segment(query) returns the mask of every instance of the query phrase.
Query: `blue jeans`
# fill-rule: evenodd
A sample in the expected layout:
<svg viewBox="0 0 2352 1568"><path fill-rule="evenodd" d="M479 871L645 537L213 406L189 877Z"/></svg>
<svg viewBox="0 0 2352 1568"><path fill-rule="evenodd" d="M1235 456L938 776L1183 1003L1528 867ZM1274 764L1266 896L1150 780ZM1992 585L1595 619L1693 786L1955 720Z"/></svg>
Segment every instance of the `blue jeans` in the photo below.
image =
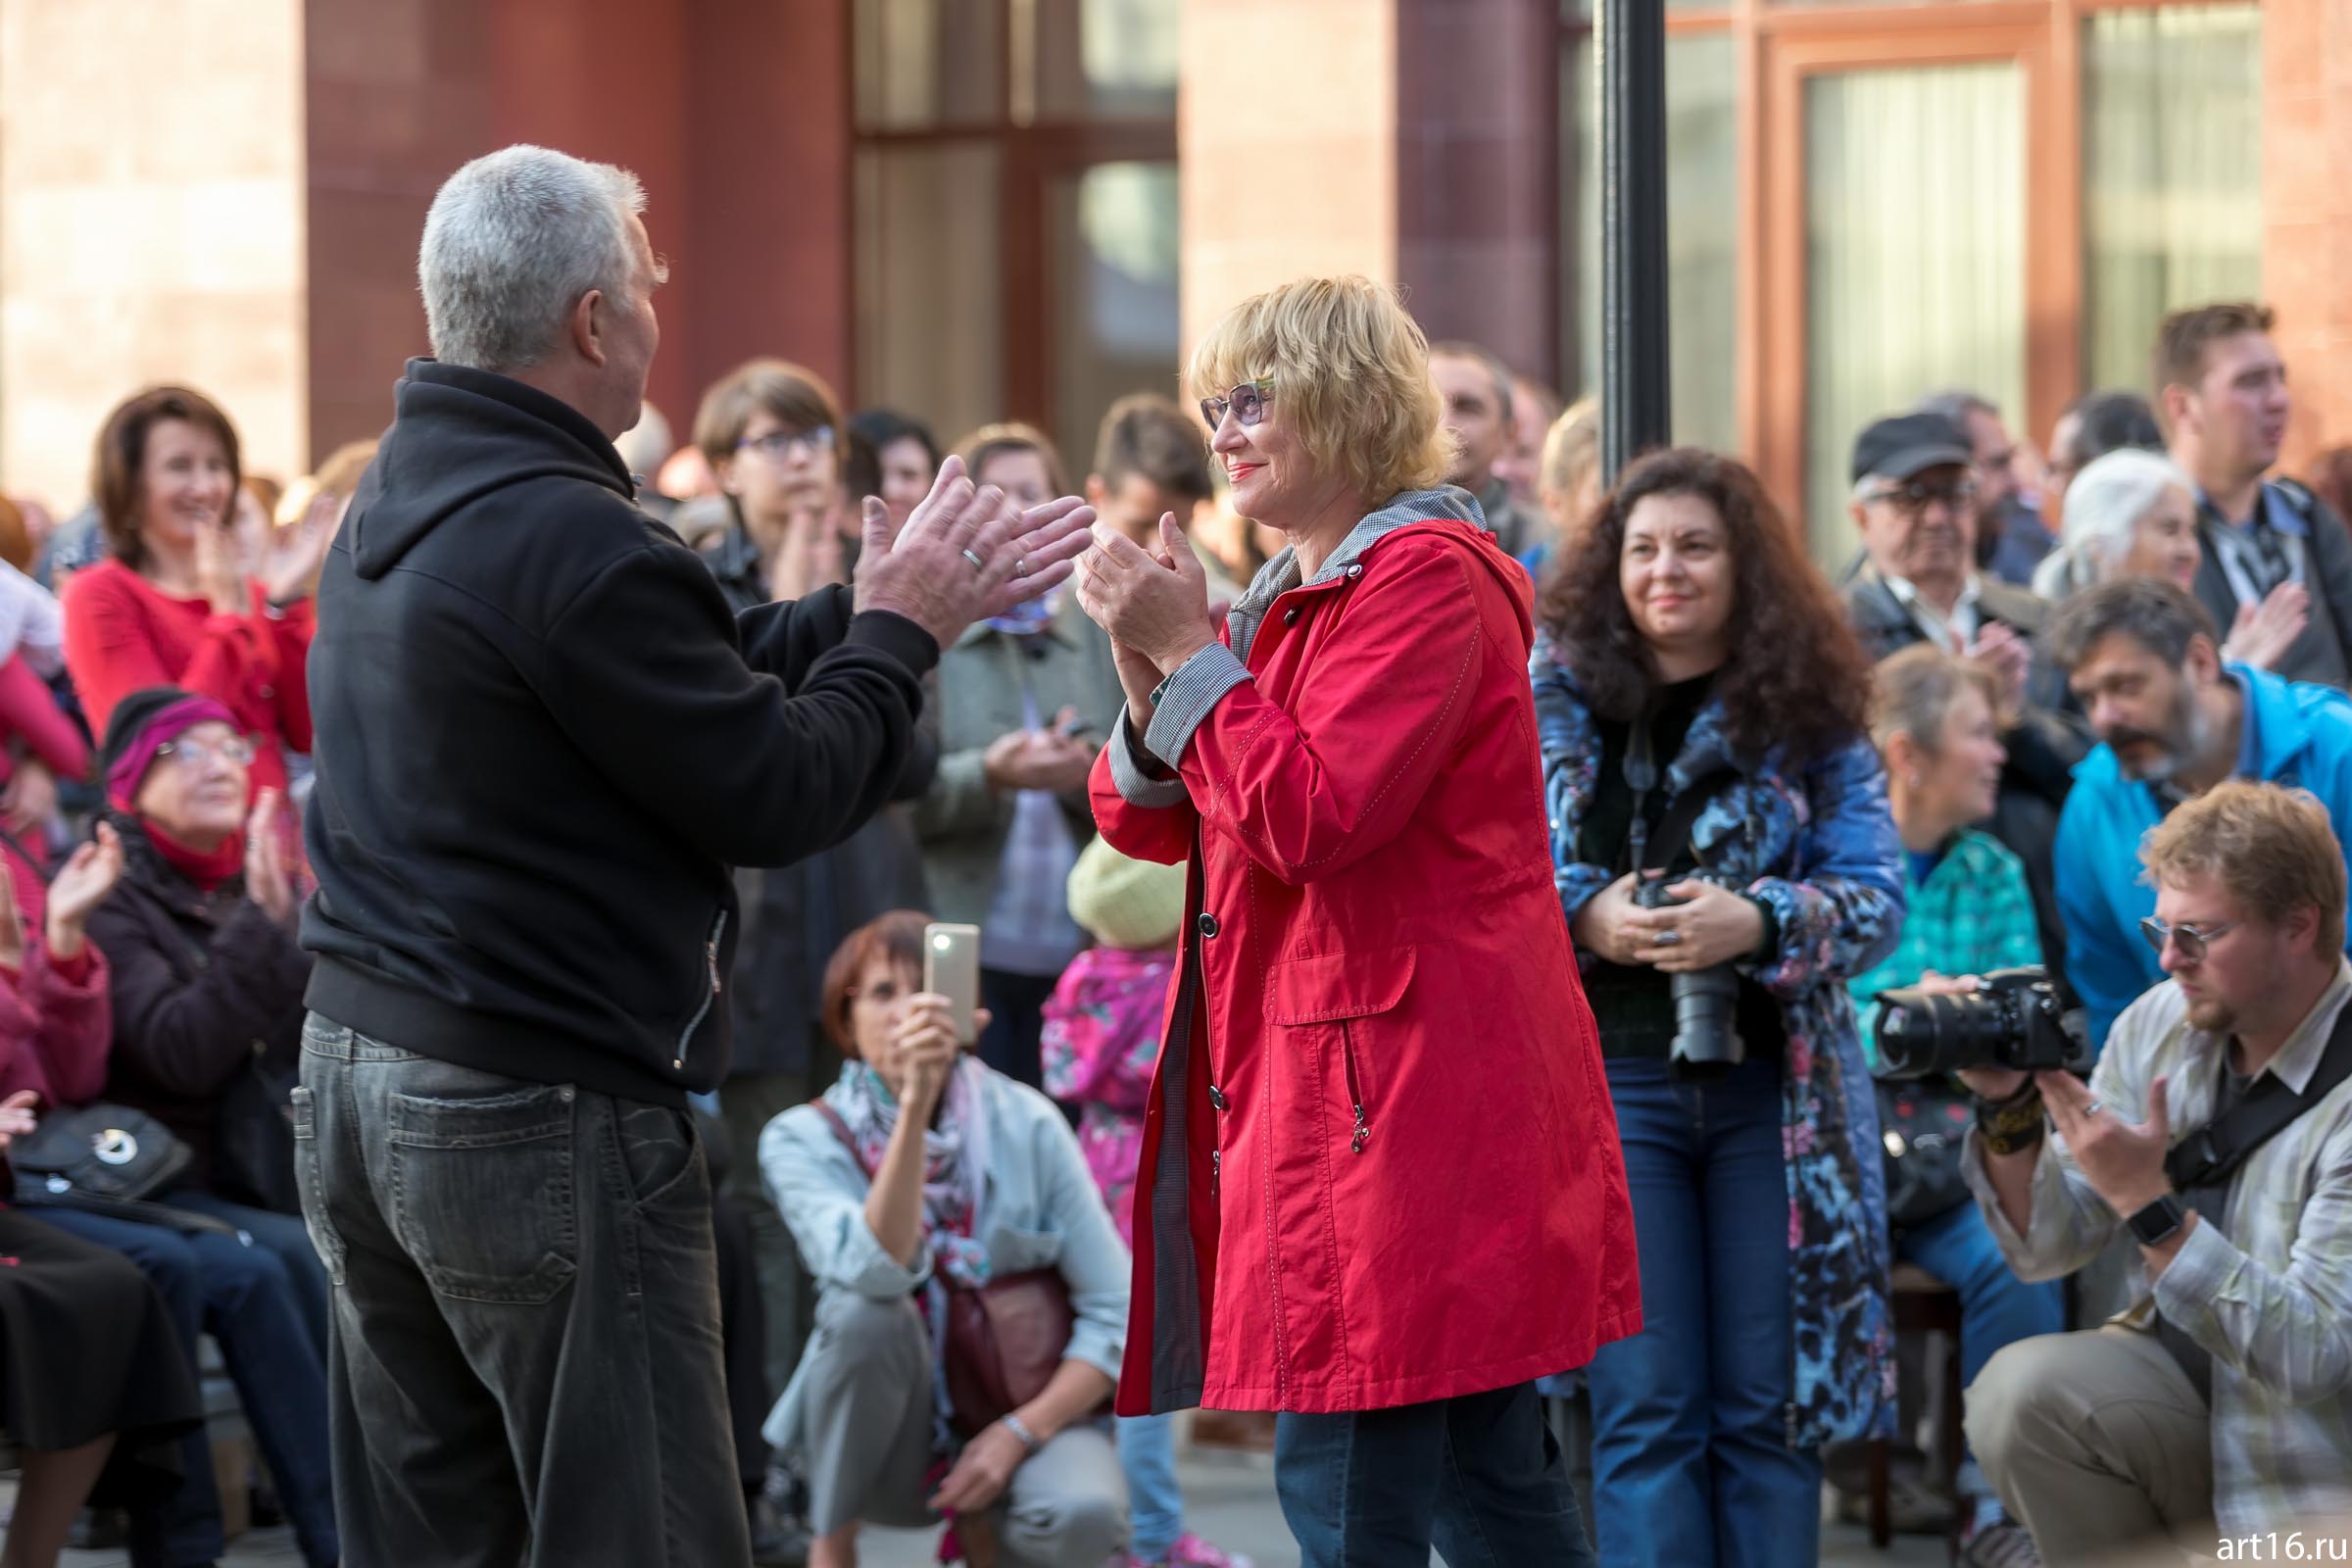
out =
<svg viewBox="0 0 2352 1568"><path fill-rule="evenodd" d="M199 1329L214 1335L307 1563L323 1568L340 1556L328 1461L324 1346L312 1341L299 1300L301 1292L283 1257L260 1242L201 1233L192 1234L59 1207L41 1207L40 1219L130 1257L151 1280L172 1313L192 1368ZM221 1512L208 1440L201 1426L182 1440L182 1481L157 1518L137 1520L138 1561L179 1565L209 1563L224 1554ZM172 1193L172 1205L210 1212L237 1224L285 1218L184 1193Z"/></svg>
<svg viewBox="0 0 2352 1568"><path fill-rule="evenodd" d="M1156 1563L1170 1551L1183 1532L1183 1505L1174 1450L1173 1418L1171 1414L1119 1418L1116 1427L1117 1452L1128 1483L1132 1555L1146 1563Z"/></svg>
<svg viewBox="0 0 2352 1568"><path fill-rule="evenodd" d="M1635 1214L1644 1330L1601 1348L1591 1367L1599 1556L1606 1568L1809 1568L1817 1561L1822 1466L1818 1450L1793 1450L1788 1440L1788 1408L1793 1394L1792 1302L1788 1251L1789 1204L1782 1149L1781 1067L1777 1060L1749 1061L1705 1084L1676 1083L1663 1059L1616 1058L1606 1062Z"/></svg>
<svg viewBox="0 0 2352 1568"><path fill-rule="evenodd" d="M1450 1568L1590 1568L1593 1560L1560 1449L1544 1421L1541 1398L1530 1382L1491 1392L1368 1412L1278 1415L1276 1442L1276 1483L1284 1517L1301 1551L1301 1568L1427 1568L1433 1544Z"/></svg>
<svg viewBox="0 0 2352 1568"><path fill-rule="evenodd" d="M1960 1365L1962 1387L1972 1386L1994 1352L2015 1341L2065 1332L2064 1287L2058 1282L2029 1283L2018 1278L2007 1263L1976 1203L1970 1200L1924 1224L1894 1234L1894 1258L1919 1265L1957 1292L1961 1301ZM1963 1474L1964 1489L1980 1498L1979 1524L2002 1517L1991 1487L1974 1472L1972 1455L1969 1473Z"/></svg>

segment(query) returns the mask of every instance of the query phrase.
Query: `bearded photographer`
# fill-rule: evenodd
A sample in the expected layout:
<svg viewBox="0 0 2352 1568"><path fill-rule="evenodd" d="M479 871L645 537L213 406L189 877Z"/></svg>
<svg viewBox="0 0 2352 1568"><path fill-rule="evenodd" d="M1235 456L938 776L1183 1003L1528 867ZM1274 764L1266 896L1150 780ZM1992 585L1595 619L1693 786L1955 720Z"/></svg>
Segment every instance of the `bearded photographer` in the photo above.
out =
<svg viewBox="0 0 2352 1568"><path fill-rule="evenodd" d="M2140 927L2169 978L2121 1013L2087 1087L2066 1072L1978 1068L1961 1075L1982 1101L1962 1168L1995 1238L2022 1278L2054 1279L2082 1266L2123 1227L2139 1243L2133 1307L2098 1330L2025 1340L2000 1350L1967 1393L1967 1432L1984 1471L2054 1568L2145 1541L2212 1551L2214 1521L2226 1537L2288 1529L2352 1502L2352 966L2342 955L2347 874L2325 808L2303 792L2231 780L2180 807L2146 839L2140 855L2156 890L2156 910Z"/></svg>

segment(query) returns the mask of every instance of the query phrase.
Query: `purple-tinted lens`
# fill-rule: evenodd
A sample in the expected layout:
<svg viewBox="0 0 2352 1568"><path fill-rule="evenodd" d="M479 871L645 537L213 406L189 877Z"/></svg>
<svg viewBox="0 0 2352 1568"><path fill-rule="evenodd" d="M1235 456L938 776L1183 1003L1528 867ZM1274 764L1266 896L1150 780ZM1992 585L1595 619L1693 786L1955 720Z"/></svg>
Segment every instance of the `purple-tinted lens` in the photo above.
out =
<svg viewBox="0 0 2352 1568"><path fill-rule="evenodd" d="M1240 422L1246 426L1253 426L1261 420L1264 409L1264 397L1259 388L1252 383L1244 383L1233 390L1230 401Z"/></svg>

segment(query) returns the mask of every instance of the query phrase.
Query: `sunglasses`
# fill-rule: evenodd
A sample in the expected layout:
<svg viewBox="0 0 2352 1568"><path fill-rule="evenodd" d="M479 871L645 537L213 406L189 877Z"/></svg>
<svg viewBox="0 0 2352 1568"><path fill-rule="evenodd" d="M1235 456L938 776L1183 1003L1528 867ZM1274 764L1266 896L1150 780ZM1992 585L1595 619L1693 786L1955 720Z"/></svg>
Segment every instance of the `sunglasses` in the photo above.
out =
<svg viewBox="0 0 2352 1568"><path fill-rule="evenodd" d="M1263 419L1266 402L1273 382L1270 376L1241 382L1224 397L1208 397L1200 400L1201 414L1212 431L1221 426L1229 409L1243 427L1253 427Z"/></svg>
<svg viewBox="0 0 2352 1568"><path fill-rule="evenodd" d="M2153 950L2161 956L2169 939L2178 946L2183 958L2192 962L2203 960L2211 944L2242 925L2244 920L2232 920L2202 927L2189 924L2170 925L2156 916L2147 916L2138 921L2138 928Z"/></svg>
<svg viewBox="0 0 2352 1568"><path fill-rule="evenodd" d="M1918 514L1939 501L1956 509L1968 507L1975 500L1978 488L1973 481L1964 479L1952 483L1932 485L1918 479L1885 486L1870 492L1867 501L1891 504L1901 511Z"/></svg>

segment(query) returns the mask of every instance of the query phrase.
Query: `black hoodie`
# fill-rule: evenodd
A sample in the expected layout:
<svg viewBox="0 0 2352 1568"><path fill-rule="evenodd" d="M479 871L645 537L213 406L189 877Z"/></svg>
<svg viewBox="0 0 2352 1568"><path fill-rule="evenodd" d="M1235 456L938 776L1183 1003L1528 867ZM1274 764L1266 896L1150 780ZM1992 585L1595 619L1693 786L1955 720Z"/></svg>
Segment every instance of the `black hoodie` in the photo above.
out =
<svg viewBox="0 0 2352 1568"><path fill-rule="evenodd" d="M854 615L846 587L734 615L699 558L632 503L633 483L612 446L582 415L556 399L497 373L416 360L396 390L396 419L360 486L323 574L309 679L319 770L305 828L319 892L304 914L303 943L320 956L307 1001L325 1017L385 1043L499 1074L670 1103L719 1083L729 1061L729 1008L717 1004L736 941L730 865L777 865L842 841L885 803L910 753L924 674L939 657L929 633L886 612Z"/></svg>

